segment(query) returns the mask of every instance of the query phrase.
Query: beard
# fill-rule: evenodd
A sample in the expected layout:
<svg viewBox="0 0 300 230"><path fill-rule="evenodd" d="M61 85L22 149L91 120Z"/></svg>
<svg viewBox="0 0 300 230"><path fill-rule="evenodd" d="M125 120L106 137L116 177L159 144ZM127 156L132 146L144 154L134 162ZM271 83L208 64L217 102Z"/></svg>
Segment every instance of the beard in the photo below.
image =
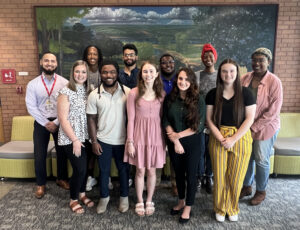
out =
<svg viewBox="0 0 300 230"><path fill-rule="evenodd" d="M108 84L104 81L102 81L103 86L109 88L114 87L117 82L117 79L116 79L112 82L114 83Z"/></svg>
<svg viewBox="0 0 300 230"><path fill-rule="evenodd" d="M46 70L42 65L41 68L42 72L43 72L47 75L53 75L57 69L57 66L55 69L51 70Z"/></svg>
<svg viewBox="0 0 300 230"><path fill-rule="evenodd" d="M130 62L129 64L128 61L124 61L125 66L130 67L136 64L136 60L132 60L131 64Z"/></svg>
<svg viewBox="0 0 300 230"><path fill-rule="evenodd" d="M175 72L175 67L174 70L171 72L165 72L162 68L161 71L162 74L164 75L162 76L169 77L173 76Z"/></svg>

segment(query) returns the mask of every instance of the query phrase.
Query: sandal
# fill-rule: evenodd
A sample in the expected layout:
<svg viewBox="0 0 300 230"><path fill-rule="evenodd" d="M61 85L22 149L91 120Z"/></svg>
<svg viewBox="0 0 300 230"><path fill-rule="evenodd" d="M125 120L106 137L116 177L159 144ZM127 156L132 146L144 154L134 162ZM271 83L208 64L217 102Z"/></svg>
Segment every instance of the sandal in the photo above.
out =
<svg viewBox="0 0 300 230"><path fill-rule="evenodd" d="M81 200L79 201L82 201L84 205L85 205L90 208L91 207L95 206L94 205L94 202L86 196L85 195L79 199Z"/></svg>
<svg viewBox="0 0 300 230"><path fill-rule="evenodd" d="M72 211L73 212L77 214L83 214L84 212L84 211L83 207L79 204L77 200L73 202L70 204L70 207Z"/></svg>
<svg viewBox="0 0 300 230"><path fill-rule="evenodd" d="M142 217L145 216L145 212L144 203L137 203L135 206L135 212L138 216Z"/></svg>
<svg viewBox="0 0 300 230"><path fill-rule="evenodd" d="M150 216L154 214L155 210L154 203L152 202L146 202L146 206L145 213L147 216Z"/></svg>

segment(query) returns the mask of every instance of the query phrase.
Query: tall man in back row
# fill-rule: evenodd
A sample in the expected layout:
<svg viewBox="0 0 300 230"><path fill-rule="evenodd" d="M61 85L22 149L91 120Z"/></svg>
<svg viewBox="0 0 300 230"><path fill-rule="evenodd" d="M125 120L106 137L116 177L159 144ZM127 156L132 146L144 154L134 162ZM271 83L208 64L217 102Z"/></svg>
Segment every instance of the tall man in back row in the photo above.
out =
<svg viewBox="0 0 300 230"><path fill-rule="evenodd" d="M57 178L56 183L63 188L68 190L69 188L67 170L67 158L61 146L57 145L58 129L59 123L57 117L57 106L56 96L57 92L65 86L68 82L66 79L56 74L55 72L57 68L57 59L55 55L49 52L43 54L40 63L42 74L30 81L27 86L26 97L25 99L28 113L35 118L33 136L34 146L35 170L37 185L35 193L36 198L40 199L44 196L45 192L46 179L47 175L46 170L46 164L47 152L50 136L51 133L56 144L55 145L57 156Z"/></svg>

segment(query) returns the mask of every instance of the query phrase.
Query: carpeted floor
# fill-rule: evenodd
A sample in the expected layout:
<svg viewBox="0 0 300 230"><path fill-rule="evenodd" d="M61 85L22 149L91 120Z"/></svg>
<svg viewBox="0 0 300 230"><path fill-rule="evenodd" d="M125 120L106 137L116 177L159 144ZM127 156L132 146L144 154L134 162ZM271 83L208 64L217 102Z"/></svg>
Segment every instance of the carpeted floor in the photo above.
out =
<svg viewBox="0 0 300 230"><path fill-rule="evenodd" d="M227 220L223 223L216 222L212 208L212 196L207 194L202 190L197 192L196 200L193 209L193 214L188 224L182 225L178 223L179 216L171 216L169 213L171 207L176 203L177 199L171 196L169 188L161 188L157 189L154 199L156 210L155 214L150 217L139 217L134 213L135 191L132 187L130 193L130 210L124 214L119 213L117 209L119 200L117 185L111 193L111 200L106 213L101 215L96 214L96 207L86 209L86 213L82 215L73 214L68 207L69 197L68 191L62 190L52 181L48 182L47 187L47 193L43 199L39 200L33 197L34 182L30 181L18 181L12 190L0 200L0 229L97 229L140 229L144 230L151 229L245 229L265 229L269 230L278 229L300 229L300 176L295 177L290 177L270 178L267 195L267 199L259 206L249 206L246 198L240 201L240 209L239 220L236 224ZM97 203L99 198L98 193L98 189L95 188L87 194Z"/></svg>

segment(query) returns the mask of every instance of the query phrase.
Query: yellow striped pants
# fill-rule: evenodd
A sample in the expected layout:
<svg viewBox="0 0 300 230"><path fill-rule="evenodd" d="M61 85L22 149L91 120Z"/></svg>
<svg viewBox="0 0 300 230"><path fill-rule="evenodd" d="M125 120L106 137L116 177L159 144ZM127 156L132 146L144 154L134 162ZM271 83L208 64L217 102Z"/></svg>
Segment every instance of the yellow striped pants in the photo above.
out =
<svg viewBox="0 0 300 230"><path fill-rule="evenodd" d="M238 202L240 193L248 166L249 160L251 155L252 147L252 141L251 132L250 130L241 138L236 142L232 148L226 149L222 146L220 142L212 135L210 135L209 146L209 150L211 158L213 171L214 175L214 192L213 196L214 200L214 211L219 214L224 216L227 214L230 216L239 214ZM236 127L226 126L221 126L220 131L223 137L228 137L232 136L236 133L237 129Z"/></svg>

